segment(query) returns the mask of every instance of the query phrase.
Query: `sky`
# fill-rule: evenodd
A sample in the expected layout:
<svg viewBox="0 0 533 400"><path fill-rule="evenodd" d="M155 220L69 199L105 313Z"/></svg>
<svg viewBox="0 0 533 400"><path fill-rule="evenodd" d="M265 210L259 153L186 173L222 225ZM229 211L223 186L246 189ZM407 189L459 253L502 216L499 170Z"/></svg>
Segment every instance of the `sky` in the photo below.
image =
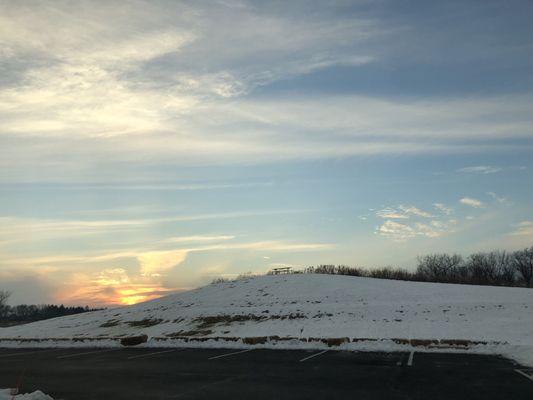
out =
<svg viewBox="0 0 533 400"><path fill-rule="evenodd" d="M246 272L262 273L279 266L343 264L372 268L389 265L415 269L417 256L434 252L468 253L498 249L512 250L533 245L533 9L532 1L288 1L0 1L0 289L12 291L11 303L57 303L105 306L130 304L203 285L218 277L232 277Z"/></svg>

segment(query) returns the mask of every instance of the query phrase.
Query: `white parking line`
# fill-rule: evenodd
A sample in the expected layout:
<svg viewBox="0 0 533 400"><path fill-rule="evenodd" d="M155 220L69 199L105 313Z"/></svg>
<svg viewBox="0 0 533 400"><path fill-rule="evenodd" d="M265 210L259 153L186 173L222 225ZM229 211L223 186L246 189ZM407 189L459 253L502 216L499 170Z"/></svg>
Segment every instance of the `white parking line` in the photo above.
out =
<svg viewBox="0 0 533 400"><path fill-rule="evenodd" d="M323 354L327 352L329 350L326 350L319 352L311 355L300 360L299 361L299 362L303 362L310 359L318 356Z"/></svg>
<svg viewBox="0 0 533 400"><path fill-rule="evenodd" d="M247 349L245 350L229 353L224 354L216 356L215 356L208 358L208 360L212 360L229 356L233 355L240 354L252 351L255 349Z"/></svg>
<svg viewBox="0 0 533 400"><path fill-rule="evenodd" d="M16 353L4 354L0 355L0 358L3 357L24 356L22 355L32 355L41 353L45 353L57 351L61 350L63 349L50 349L48 350L44 350L25 352L20 352Z"/></svg>
<svg viewBox="0 0 533 400"><path fill-rule="evenodd" d="M515 369L515 373L516 372L520 374L530 380L533 381L533 375L528 374L525 372L518 369Z"/></svg>
<svg viewBox="0 0 533 400"><path fill-rule="evenodd" d="M57 359L63 359L75 357L80 356L95 354L113 351L119 350L119 348L113 348L109 349L106 349L94 351L79 353L74 354L70 354L62 356L57 357Z"/></svg>
<svg viewBox="0 0 533 400"><path fill-rule="evenodd" d="M407 366L411 366L413 365L414 351L411 351L409 355L408 362L407 361Z"/></svg>
<svg viewBox="0 0 533 400"><path fill-rule="evenodd" d="M128 357L127 359L129 360L141 358L148 357L156 355L168 353L177 351L179 349L171 349L173 350L168 350L155 352L144 354L133 356Z"/></svg>

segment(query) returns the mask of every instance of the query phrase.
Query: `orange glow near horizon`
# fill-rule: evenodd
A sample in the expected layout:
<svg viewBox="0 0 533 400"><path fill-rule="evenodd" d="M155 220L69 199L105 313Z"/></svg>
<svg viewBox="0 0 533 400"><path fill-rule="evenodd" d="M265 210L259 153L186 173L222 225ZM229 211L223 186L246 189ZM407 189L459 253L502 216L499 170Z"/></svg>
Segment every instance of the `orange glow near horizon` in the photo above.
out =
<svg viewBox="0 0 533 400"><path fill-rule="evenodd" d="M80 286L74 290L70 290L58 294L57 298L58 302L67 304L86 305L93 307L121 306L131 305L159 298L171 293L175 290L166 288L159 285L143 284L105 285L94 284L85 286Z"/></svg>
<svg viewBox="0 0 533 400"><path fill-rule="evenodd" d="M141 288L130 289L132 288L124 289L117 289L118 295L117 299L119 304L124 305L131 305L136 304L141 302L155 299L164 296L165 294L157 293L159 294L154 294L154 289L158 292L164 291L169 292L170 290L158 287L159 288L147 287L139 287Z"/></svg>

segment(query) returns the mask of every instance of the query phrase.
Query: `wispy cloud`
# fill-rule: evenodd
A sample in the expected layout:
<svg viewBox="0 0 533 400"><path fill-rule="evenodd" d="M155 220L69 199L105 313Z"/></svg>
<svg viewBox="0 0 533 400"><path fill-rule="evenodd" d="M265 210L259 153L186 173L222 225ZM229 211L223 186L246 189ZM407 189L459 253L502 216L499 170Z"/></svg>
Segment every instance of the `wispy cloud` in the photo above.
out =
<svg viewBox="0 0 533 400"><path fill-rule="evenodd" d="M450 215L453 214L453 209L449 207L442 203L435 203L433 204L435 208L446 215Z"/></svg>
<svg viewBox="0 0 533 400"><path fill-rule="evenodd" d="M220 235L216 236L202 235L194 235L190 236L174 237L168 238L162 241L162 243L190 243L221 241L231 240L236 237L232 235Z"/></svg>
<svg viewBox="0 0 533 400"><path fill-rule="evenodd" d="M422 210L414 206L400 205L394 208L388 207L377 211L376 215L381 218L396 219L407 219L411 216L429 218L434 216L430 213Z"/></svg>
<svg viewBox="0 0 533 400"><path fill-rule="evenodd" d="M102 234L120 231L127 231L145 229L151 225L210 220L248 218L281 214L302 213L306 210L257 210L255 211L240 211L220 213L197 214L135 219L84 220L24 218L18 217L0 217L0 243L8 244L21 239L28 240L28 233L31 232L31 241L43 240L65 236L69 237ZM196 237L198 242L202 237ZM185 242L185 237L180 239Z"/></svg>
<svg viewBox="0 0 533 400"><path fill-rule="evenodd" d="M465 167L457 170L457 172L471 173L484 174L491 174L496 173L502 171L502 168L493 166L472 166L470 167Z"/></svg>
<svg viewBox="0 0 533 400"><path fill-rule="evenodd" d="M329 243L305 243L278 241L255 241L249 242L218 243L201 246L192 246L167 250L130 248L117 250L109 252L101 252L89 254L80 253L60 255L50 255L31 257L4 258L3 264L9 265L32 266L43 266L60 265L76 263L87 264L131 258L140 260L140 266L146 265L147 270L159 269L166 270L181 263L188 254L198 252L209 252L231 250L243 250L273 252L300 251L320 251L333 249L336 245ZM165 239L160 244L166 244ZM227 238L220 241L225 242Z"/></svg>
<svg viewBox="0 0 533 400"><path fill-rule="evenodd" d="M377 233L381 235L389 238L395 241L402 242L407 240L416 236L416 233L414 229L408 225L389 220L386 220L382 225L377 228Z"/></svg>
<svg viewBox="0 0 533 400"><path fill-rule="evenodd" d="M454 218L446 221L433 220L427 223L417 222L409 224L407 223L399 223L394 221L388 220L378 227L376 231L380 235L386 237L398 242L403 242L418 237L438 238L446 234L452 233L457 222Z"/></svg>
<svg viewBox="0 0 533 400"><path fill-rule="evenodd" d="M408 215L412 215L420 217L429 218L434 216L431 213L424 211L416 207L412 206L408 206L400 205L399 208L401 210L406 214Z"/></svg>
<svg viewBox="0 0 533 400"><path fill-rule="evenodd" d="M127 248L104 252L72 252L68 254L25 257L4 255L1 262L0 277L5 276L6 269L15 271L17 276L26 274L35 275L59 276L61 281L57 285L56 301L72 303L77 302L96 304L129 304L158 297L184 287L168 286L168 275L181 266L192 254L217 254L221 255L225 252L238 251L242 254L249 253L263 260L270 259L266 254L275 253L295 253L333 250L336 246L328 243L271 240L243 242L233 241L231 236L190 236L177 239L173 244L189 244L185 247L164 249L170 243L164 240L152 248ZM194 273L189 272L189 277L181 280L188 281L201 279L207 270L211 270L210 277L214 272L207 265ZM128 269L122 265L136 266ZM202 244L211 241L215 243Z"/></svg>
<svg viewBox="0 0 533 400"><path fill-rule="evenodd" d="M461 204L476 208L481 208L485 207L484 203L482 201L472 198L468 197L464 197L459 200Z"/></svg>
<svg viewBox="0 0 533 400"><path fill-rule="evenodd" d="M396 210L392 208L385 208L381 210L379 210L375 213L378 217L386 219L390 218L391 219L407 219L410 217L404 213L399 212Z"/></svg>
<svg viewBox="0 0 533 400"><path fill-rule="evenodd" d="M493 198L493 200L500 204L511 204L511 201L506 197L502 196L498 196L496 193L492 192L487 192L488 195Z"/></svg>
<svg viewBox="0 0 533 400"><path fill-rule="evenodd" d="M512 236L529 237L533 238L533 221L527 220L525 220L515 225L515 230L508 235Z"/></svg>
<svg viewBox="0 0 533 400"><path fill-rule="evenodd" d="M177 249L179 250L163 251L151 251L139 253L136 257L138 259L141 269L141 275L146 276L159 276L163 273L182 263L188 255L189 250L183 249Z"/></svg>
<svg viewBox="0 0 533 400"><path fill-rule="evenodd" d="M23 177L69 179L128 174L130 165L209 165L274 162L278 161L368 155L391 154L481 152L495 147L494 139L531 139L531 96L522 95L451 99L429 98L425 101L377 97L361 94L328 93L318 97L287 94L282 98L245 96L269 84L337 66L369 66L383 56L382 46L371 46L377 41L386 41L406 29L362 14L345 19L321 13L281 12L274 6L257 7L250 5L237 8L225 4L140 2L130 7L108 3L95 7L89 2L78 2L78 6L60 2L30 7L14 2L6 6L0 20L0 53L6 62L4 85L0 89L0 133L4 139L0 167L0 180L12 181ZM466 172L490 173L499 167L476 166L463 168ZM497 144L498 148L518 146L509 142ZM154 191L165 187L154 185Z"/></svg>
<svg viewBox="0 0 533 400"><path fill-rule="evenodd" d="M413 205L400 205L396 207L383 209L376 212L376 216L388 220L378 226L375 232L380 235L391 239L398 242L403 242L418 237L436 238L453 232L457 224L457 220L448 216L454 213L452 209L447 207L442 203L433 203L434 208L440 211L441 215L435 215L429 212L423 210ZM403 220L401 223L393 220L398 219Z"/></svg>
<svg viewBox="0 0 533 400"><path fill-rule="evenodd" d="M402 242L406 240L416 236L416 232L410 226L393 221L387 220L378 228L377 232L381 235L392 239L396 241Z"/></svg>

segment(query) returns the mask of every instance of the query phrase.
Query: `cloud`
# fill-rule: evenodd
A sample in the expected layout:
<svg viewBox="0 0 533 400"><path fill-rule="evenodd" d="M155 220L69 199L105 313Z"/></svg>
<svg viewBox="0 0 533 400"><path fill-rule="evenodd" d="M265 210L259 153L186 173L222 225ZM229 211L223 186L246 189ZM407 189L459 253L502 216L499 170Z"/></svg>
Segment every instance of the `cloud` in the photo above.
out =
<svg viewBox="0 0 533 400"><path fill-rule="evenodd" d="M387 218L396 219L407 219L410 217L409 216L403 213L401 213L394 209L390 208L386 208L376 212L376 215L380 217L380 218L389 219Z"/></svg>
<svg viewBox="0 0 533 400"><path fill-rule="evenodd" d="M512 204L510 200L507 197L499 196L495 193L493 192L487 192L487 194L493 198L497 203L502 204Z"/></svg>
<svg viewBox="0 0 533 400"><path fill-rule="evenodd" d="M162 243L178 243L205 242L220 241L224 241L231 240L235 238L235 236L229 235L220 235L216 236L202 235L195 235L191 236L177 237L168 238L162 241Z"/></svg>
<svg viewBox="0 0 533 400"><path fill-rule="evenodd" d="M35 304L50 303L56 301L57 286L44 275L35 274L28 271L16 271L12 272L0 270L0 290L7 290L11 292L9 302L11 305L24 304Z"/></svg>
<svg viewBox="0 0 533 400"><path fill-rule="evenodd" d="M479 200L472 198L466 197L459 199L460 203L461 203L468 206L476 208L481 208L485 207L484 203Z"/></svg>
<svg viewBox="0 0 533 400"><path fill-rule="evenodd" d="M453 213L453 209L449 207L448 207L442 203L435 203L433 204L436 209L447 215L451 215Z"/></svg>
<svg viewBox="0 0 533 400"><path fill-rule="evenodd" d="M389 207L377 211L376 214L378 217L386 219L407 219L411 216L429 218L433 217L433 215L414 206L399 205L398 207L394 208Z"/></svg>
<svg viewBox="0 0 533 400"><path fill-rule="evenodd" d="M515 230L509 234L510 236L531 237L533 238L533 221L527 220L525 220L515 225Z"/></svg>
<svg viewBox="0 0 533 400"><path fill-rule="evenodd" d="M454 232L454 228L457 223L456 219L450 219L445 221L435 220L432 221L428 224L420 223L416 223L415 227L416 227L417 234L431 238L436 238Z"/></svg>
<svg viewBox="0 0 533 400"><path fill-rule="evenodd" d="M382 45L406 29L363 13L340 19L326 7L323 12L303 13L296 6L280 10L274 5L234 7L224 3L177 3L139 2L123 5L110 2L95 7L91 2L80 1L76 5L60 2L29 6L18 2L8 3L0 19L0 53L5 60L0 97L0 134L2 138L0 180L11 181L30 176L34 179L74 180L81 177L102 180L131 174L131 165L210 165L275 162L279 161L367 155L478 152L499 148L522 148L530 144L516 144L510 139L531 139L531 96L523 95L417 99L372 97L367 95L329 92L319 96L309 96L295 92L282 95L253 96L255 91L270 84L334 67L370 67L392 50Z"/></svg>
<svg viewBox="0 0 533 400"><path fill-rule="evenodd" d="M484 174L491 174L496 173L502 171L502 168L498 167L490 166L473 166L469 167L465 167L457 170L457 172L473 173Z"/></svg>
<svg viewBox="0 0 533 400"><path fill-rule="evenodd" d="M260 242L225 244L216 245L208 247L193 249L190 251L201 251L224 250L254 250L279 252L292 251L314 251L329 250L335 247L335 245L330 243L292 243L280 241L260 241Z"/></svg>
<svg viewBox="0 0 533 400"><path fill-rule="evenodd" d="M139 261L141 269L141 275L146 276L158 276L183 262L189 252L188 250L180 249L181 250L165 251L153 251L140 253L137 257Z"/></svg>
<svg viewBox="0 0 533 400"><path fill-rule="evenodd" d="M12 258L4 257L3 263L7 264L28 266L35 265L67 264L78 263L84 264L123 259L128 258L135 258L139 260L141 266L148 271L159 269L166 270L180 263L188 253L195 252L208 252L224 250L251 250L280 252L289 251L315 251L332 249L336 245L329 243L307 243L291 242L271 240L271 241L237 242L205 245L166 250L159 250L134 248L117 250L113 251L84 254L80 253L60 255L48 255L32 257L20 257ZM166 244L165 239L159 243ZM177 262L173 260L182 260Z"/></svg>
<svg viewBox="0 0 533 400"><path fill-rule="evenodd" d="M200 182L194 183L184 183L180 184L176 183L139 183L123 184L115 182L108 184L74 184L69 186L69 190L109 190L114 191L118 190L133 191L192 191L228 189L264 187L270 187L275 184L269 180L264 182L239 182L217 183L204 183Z"/></svg>
<svg viewBox="0 0 533 400"><path fill-rule="evenodd" d="M416 232L410 226L393 221L387 220L378 228L377 233L381 235L389 238L395 241L402 242L407 240L416 236Z"/></svg>
<svg viewBox="0 0 533 400"><path fill-rule="evenodd" d="M456 219L443 219L443 214L447 216L452 214L453 210L440 203L433 203L434 207L441 212L440 217L423 210L413 205L400 205L396 207L391 207L385 208L376 212L376 216L388 220L376 228L376 233L398 242L403 242L416 237L421 237L436 238L453 232L457 223ZM401 223L393 220L397 219L406 220Z"/></svg>
<svg viewBox="0 0 533 400"><path fill-rule="evenodd" d="M307 212L301 209L299 210L270 210L240 211L220 213L198 214L157 217L153 218L92 220L24 218L20 217L0 217L0 245L7 245L22 240L27 241L30 233L32 241L56 239L66 237L109 234L115 232L138 231L154 225L209 220L247 218L256 216L298 213ZM229 240L229 237L196 236L196 237L171 238L166 240L177 240L182 242L189 241Z"/></svg>
<svg viewBox="0 0 533 400"><path fill-rule="evenodd" d="M418 208L413 206L408 206L400 205L399 208L406 214L422 217L427 218L433 217L433 215Z"/></svg>
<svg viewBox="0 0 533 400"><path fill-rule="evenodd" d="M198 277L199 271L204 273L214 266L184 272L183 277L177 282L167 279L174 269L183 267L189 257L194 254L212 254L212 258L224 252L236 251L241 255L249 252L255 259L259 256L269 259L267 254L280 252L293 254L301 252L332 250L336 246L329 243L322 243L270 240L263 241L235 242L230 235L218 236L199 235L179 238L173 242L162 241L153 248L128 248L111 251L87 252L71 252L70 254L46 255L27 257L3 255L0 267L0 282L7 282L8 287L16 287L14 279L19 279L25 275L41 277L47 283L54 282L54 301L58 302L99 305L120 304L130 304L159 297L172 291L186 289L177 283L190 280L192 275ZM171 244L187 244L187 247L168 249L161 248ZM27 292L23 292L20 296L29 296ZM27 284L24 290L29 290Z"/></svg>
<svg viewBox="0 0 533 400"><path fill-rule="evenodd" d="M94 306L127 305L138 303L138 302L151 300L177 291L189 289L176 287L170 288L164 286L160 284L129 276L123 269L118 268L113 271L107 270L102 271L91 274L77 274L68 282L63 289L58 291L57 296L58 301L69 304L90 304ZM119 280L115 279L117 275L121 276Z"/></svg>
<svg viewBox="0 0 533 400"><path fill-rule="evenodd" d="M385 221L376 231L379 235L384 236L398 242L403 242L418 237L438 238L446 234L452 233L457 222L456 220L451 219L446 221L433 220L428 223L416 222L412 224L404 224L389 220Z"/></svg>

